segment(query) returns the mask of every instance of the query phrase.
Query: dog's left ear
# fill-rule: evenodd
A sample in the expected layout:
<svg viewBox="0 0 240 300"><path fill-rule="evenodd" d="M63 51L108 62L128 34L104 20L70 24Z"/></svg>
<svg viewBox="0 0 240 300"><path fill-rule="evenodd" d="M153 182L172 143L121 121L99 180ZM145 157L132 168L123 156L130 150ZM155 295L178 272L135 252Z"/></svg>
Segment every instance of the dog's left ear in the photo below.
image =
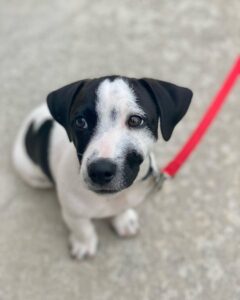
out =
<svg viewBox="0 0 240 300"><path fill-rule="evenodd" d="M153 79L144 78L139 80L148 92L155 103L157 107L158 112L160 119L160 124L162 135L165 141L169 140L176 125L183 117L187 111L189 107L191 100L193 94L191 90L187 88L178 86L171 83L166 82Z"/></svg>
<svg viewBox="0 0 240 300"><path fill-rule="evenodd" d="M61 88L50 93L47 97L47 104L50 112L54 119L63 126L66 130L70 141L72 140L69 126L69 118L70 110L76 95L82 88L86 82L88 80L82 80L65 86Z"/></svg>

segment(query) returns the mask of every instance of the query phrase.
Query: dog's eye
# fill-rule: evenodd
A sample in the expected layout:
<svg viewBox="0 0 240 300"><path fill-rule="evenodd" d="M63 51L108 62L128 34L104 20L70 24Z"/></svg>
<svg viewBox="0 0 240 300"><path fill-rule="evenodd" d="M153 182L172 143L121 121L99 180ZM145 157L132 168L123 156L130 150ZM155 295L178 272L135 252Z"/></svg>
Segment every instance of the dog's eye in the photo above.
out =
<svg viewBox="0 0 240 300"><path fill-rule="evenodd" d="M142 117L135 115L131 116L130 116L127 122L129 127L130 127L134 128L142 126L144 123L144 119Z"/></svg>
<svg viewBox="0 0 240 300"><path fill-rule="evenodd" d="M75 120L75 125L78 129L83 130L88 128L88 126L87 122L84 118L80 117Z"/></svg>

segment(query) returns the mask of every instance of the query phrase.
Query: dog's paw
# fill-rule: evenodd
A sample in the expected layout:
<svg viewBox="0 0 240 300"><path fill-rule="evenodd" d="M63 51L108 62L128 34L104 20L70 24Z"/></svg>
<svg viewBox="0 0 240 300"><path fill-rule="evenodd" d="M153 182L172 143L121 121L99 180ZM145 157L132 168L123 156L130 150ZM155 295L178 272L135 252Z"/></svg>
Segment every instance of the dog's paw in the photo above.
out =
<svg viewBox="0 0 240 300"><path fill-rule="evenodd" d="M112 219L112 225L117 234L121 237L131 237L136 235L139 231L139 219L137 213L132 209L128 209L128 210L121 214L117 216Z"/></svg>
<svg viewBox="0 0 240 300"><path fill-rule="evenodd" d="M78 239L72 234L69 239L70 245L70 253L72 258L79 260L81 260L88 257L94 257L97 251L97 247L98 241L96 236L92 236L92 237L86 240L80 240Z"/></svg>

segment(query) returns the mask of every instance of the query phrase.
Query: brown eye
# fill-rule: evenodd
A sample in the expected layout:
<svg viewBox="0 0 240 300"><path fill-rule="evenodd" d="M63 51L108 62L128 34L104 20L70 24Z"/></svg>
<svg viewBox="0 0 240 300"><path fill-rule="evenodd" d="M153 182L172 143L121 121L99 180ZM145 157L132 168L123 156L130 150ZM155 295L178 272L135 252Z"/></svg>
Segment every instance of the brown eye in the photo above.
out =
<svg viewBox="0 0 240 300"><path fill-rule="evenodd" d="M85 119L81 117L79 119L78 117L75 121L75 125L78 129L83 130L88 128L88 125Z"/></svg>
<svg viewBox="0 0 240 300"><path fill-rule="evenodd" d="M134 128L142 126L144 123L144 121L142 117L135 115L131 116L130 116L128 120L128 126Z"/></svg>

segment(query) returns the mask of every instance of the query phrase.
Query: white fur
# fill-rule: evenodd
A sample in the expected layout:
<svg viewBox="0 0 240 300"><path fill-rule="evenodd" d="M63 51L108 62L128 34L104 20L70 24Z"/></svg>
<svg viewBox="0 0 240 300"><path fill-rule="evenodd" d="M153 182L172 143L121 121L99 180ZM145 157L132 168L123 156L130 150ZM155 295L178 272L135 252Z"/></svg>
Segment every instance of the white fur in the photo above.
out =
<svg viewBox="0 0 240 300"><path fill-rule="evenodd" d="M137 104L134 93L122 79L117 79L112 82L106 80L100 84L97 94L98 95L97 110L100 121L99 125L91 141L84 154L81 169L79 163L73 143L69 142L66 131L55 121L50 142L50 166L55 183L58 196L61 205L63 218L70 231L70 236L71 252L74 257L81 259L86 256L92 256L96 253L97 245L97 237L91 219L94 218L103 218L116 216L112 221L113 226L120 236L127 236L136 234L139 228L137 213L129 209L134 207L141 203L151 188L150 180L142 181L139 179L144 176L148 167L148 160L145 160L142 164L137 178L134 184L125 190L115 194L111 194L102 196L89 190L84 179L86 176L86 162L96 149L99 157L109 157L121 164L121 154L129 142L140 148L144 157L146 157L154 140L150 133L144 129L136 131L133 130L129 136L129 130L126 125L126 118L131 114L145 114ZM50 187L51 183L38 166L35 165L27 155L25 148L24 136L29 125L33 120L36 127L41 125L47 119L51 119L47 106L44 104L33 111L24 123L17 137L13 153L13 160L15 167L25 181L35 187ZM117 119L113 122L109 117L111 111L114 106L118 114Z"/></svg>
<svg viewBox="0 0 240 300"><path fill-rule="evenodd" d="M129 209L118 215L111 220L112 225L115 230L120 237L129 237L133 236L137 234L139 230L139 221L138 216L135 210L131 209Z"/></svg>

